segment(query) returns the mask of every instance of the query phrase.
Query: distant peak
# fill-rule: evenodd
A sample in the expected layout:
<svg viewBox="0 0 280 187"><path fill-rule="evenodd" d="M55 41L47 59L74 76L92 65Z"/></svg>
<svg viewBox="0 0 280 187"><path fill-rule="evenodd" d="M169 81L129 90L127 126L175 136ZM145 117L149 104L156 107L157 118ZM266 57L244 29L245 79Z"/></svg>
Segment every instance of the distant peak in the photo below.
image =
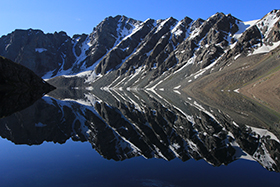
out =
<svg viewBox="0 0 280 187"><path fill-rule="evenodd" d="M190 18L186 16L182 21L188 24L192 22L193 20Z"/></svg>
<svg viewBox="0 0 280 187"><path fill-rule="evenodd" d="M217 13L208 18L208 20L214 18L215 19L216 18L220 18L224 16L225 16L225 14L221 12L217 12Z"/></svg>
<svg viewBox="0 0 280 187"><path fill-rule="evenodd" d="M118 20L122 21L120 20L124 20L128 19L126 16L122 15L115 15L117 16L113 17L114 19Z"/></svg>
<svg viewBox="0 0 280 187"><path fill-rule="evenodd" d="M37 29L33 29L29 28L28 30L24 29L17 29L12 33L25 33L26 32L31 33L35 32L36 34L39 33L43 33L43 34L45 33L41 30Z"/></svg>

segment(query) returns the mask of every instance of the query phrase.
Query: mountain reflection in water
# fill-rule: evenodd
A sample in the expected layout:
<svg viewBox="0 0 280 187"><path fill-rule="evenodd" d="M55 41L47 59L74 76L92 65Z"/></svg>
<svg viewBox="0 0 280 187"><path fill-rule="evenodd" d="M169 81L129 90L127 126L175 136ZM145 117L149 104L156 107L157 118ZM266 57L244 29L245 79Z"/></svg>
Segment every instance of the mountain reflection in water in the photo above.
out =
<svg viewBox="0 0 280 187"><path fill-rule="evenodd" d="M280 172L280 153L279 130L277 124L279 117L265 108L250 101L236 94L234 104L239 106L239 110L235 106L229 107L230 99L224 99L225 108L220 108L201 103L181 92L147 91L139 90L135 91L105 90L61 90L57 89L28 108L0 120L0 135L16 144L39 145L45 141L59 143L64 143L70 138L75 141L90 142L93 148L106 159L112 159L118 161L138 156L142 156L146 158L161 158L167 160L171 160L177 157L184 162L192 158L196 160L203 159L213 166L226 165L238 159L242 158L256 161L270 171ZM245 109L240 112L241 107ZM263 129L264 126L270 130Z"/></svg>

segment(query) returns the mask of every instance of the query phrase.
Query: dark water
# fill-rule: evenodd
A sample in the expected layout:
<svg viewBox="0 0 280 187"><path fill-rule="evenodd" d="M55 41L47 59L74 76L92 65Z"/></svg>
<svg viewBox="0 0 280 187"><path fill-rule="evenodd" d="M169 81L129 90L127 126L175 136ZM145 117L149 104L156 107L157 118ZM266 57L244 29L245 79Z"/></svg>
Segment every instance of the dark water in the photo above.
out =
<svg viewBox="0 0 280 187"><path fill-rule="evenodd" d="M223 105L201 102L180 92L148 91L56 90L25 109L0 119L0 180L0 186L167 186L279 186L280 173L280 165L279 118L278 114L237 94L221 98Z"/></svg>

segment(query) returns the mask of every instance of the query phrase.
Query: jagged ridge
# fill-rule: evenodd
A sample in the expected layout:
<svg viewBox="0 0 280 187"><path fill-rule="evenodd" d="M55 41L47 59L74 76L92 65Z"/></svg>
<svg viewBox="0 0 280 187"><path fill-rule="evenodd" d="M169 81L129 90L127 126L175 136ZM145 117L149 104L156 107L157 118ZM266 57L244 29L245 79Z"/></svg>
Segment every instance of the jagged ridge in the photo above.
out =
<svg viewBox="0 0 280 187"><path fill-rule="evenodd" d="M69 77L58 77L52 82L57 86L75 87L85 83L98 87L119 89L126 88L148 88L153 89L162 87L166 89L175 84L186 86L188 82L180 80L184 79L190 82L195 80L203 75L218 71L226 65L231 63L237 58L272 50L279 45L280 36L279 31L279 10L273 10L261 19L253 22L243 22L229 14L217 13L206 20L193 20L187 17L180 21L171 17L164 20L157 20L149 19L143 22L122 16L108 17L95 27L90 35L75 35L71 38L63 32L51 34L45 34L41 31L35 30L17 30L12 33L0 38L0 54L25 65L44 78L49 78L61 75L76 75Z"/></svg>

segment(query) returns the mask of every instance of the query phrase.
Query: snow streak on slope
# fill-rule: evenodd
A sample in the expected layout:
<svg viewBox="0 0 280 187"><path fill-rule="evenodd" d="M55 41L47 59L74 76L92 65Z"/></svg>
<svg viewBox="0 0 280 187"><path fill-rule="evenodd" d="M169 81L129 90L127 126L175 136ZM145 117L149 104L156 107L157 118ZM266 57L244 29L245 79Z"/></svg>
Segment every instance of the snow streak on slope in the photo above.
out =
<svg viewBox="0 0 280 187"><path fill-rule="evenodd" d="M53 73L56 71L54 70L47 73L41 78L46 79L47 79L59 76L66 76L70 77L74 76L74 75L87 70L85 63L86 58L88 57L87 52L90 48L93 45L90 43L90 39L88 36L82 43L79 47L81 52L80 53L78 56L75 49L78 43L81 39L81 37L79 37L72 40L73 47L72 48L72 52L75 58L75 60L71 67L68 69L64 70L65 60L67 56L67 54L62 53L61 57L62 59L62 63L59 69L54 76ZM79 71L78 72L74 72L78 70L75 69L79 69Z"/></svg>
<svg viewBox="0 0 280 187"><path fill-rule="evenodd" d="M123 23L123 19L125 18L121 17L118 24L117 33L118 37L115 42L114 47L118 45L122 40L124 40L131 35L137 31L140 25L140 24L138 21L136 24L132 24L128 22L130 21L128 19L125 23L125 25L122 29L121 27Z"/></svg>
<svg viewBox="0 0 280 187"><path fill-rule="evenodd" d="M162 28L163 30L163 28L167 23L168 25L168 22L172 20L172 17L170 17L166 19L161 22L157 28L155 32L155 34L158 33Z"/></svg>
<svg viewBox="0 0 280 187"><path fill-rule="evenodd" d="M267 53L275 49L280 45L280 41L279 41L277 42L276 42L271 45L264 45L266 44L262 45L257 45L258 48L253 51L252 55L256 54Z"/></svg>
<svg viewBox="0 0 280 187"><path fill-rule="evenodd" d="M272 33L273 28L278 26L275 24L280 24L280 10L274 10L266 15L265 17L255 23L254 25L256 25L263 35L262 42L258 44L255 47L258 49L255 49L251 55L254 54L266 53L271 51L278 47L280 45L280 41L272 42L270 36Z"/></svg>
<svg viewBox="0 0 280 187"><path fill-rule="evenodd" d="M184 87L187 83L182 84L183 79L188 79L187 81L191 82L213 72L217 69L222 69L221 64L225 62L229 64L241 57L244 53L251 55L270 51L279 46L280 42L274 42L274 44L266 44L265 41L270 34L278 19L277 15L279 11L273 11L260 20L244 22L230 15L226 15L222 13L218 13L210 17L206 20L199 19L195 21L188 18L178 21L171 17L164 20L153 20L149 19L144 22L136 21L122 16L114 18L113 30L110 36L112 36L112 46L107 47L102 57L94 62L90 62L92 53L96 52L98 45L96 29L84 42L80 42L78 37L74 42L73 52L76 58L74 66L79 68L78 72L89 71L76 76L84 78L86 83L90 84L95 82L102 83L102 87L111 88L111 87L123 89L144 88L156 89L160 87L163 91L171 81L179 81L174 84ZM247 35L256 30L255 25L263 32L263 38L252 42ZM73 71L60 69L56 75L68 74L73 75ZM75 52L75 48L79 42L81 52L79 56ZM249 42L249 44L254 42L254 46L245 44ZM244 50L241 45L247 45ZM45 77L54 72L49 72ZM85 66L92 63L90 67ZM96 75L94 70L100 74ZM100 82L96 81L98 76Z"/></svg>
<svg viewBox="0 0 280 187"><path fill-rule="evenodd" d="M258 20L254 20L252 21L248 21L244 22L240 21L236 21L239 29L232 37L233 38L237 40L239 39L244 32L252 26L255 25Z"/></svg>
<svg viewBox="0 0 280 187"><path fill-rule="evenodd" d="M176 36L180 36L183 32L180 28L181 25L182 27L182 21L181 21L179 22L178 22L176 26L171 30L172 31L170 32Z"/></svg>
<svg viewBox="0 0 280 187"><path fill-rule="evenodd" d="M261 30L263 35L265 39L271 31L272 27L274 27L275 24L280 21L280 16L279 14L280 10L276 11L277 10L273 11L267 14L266 16L256 23L257 27Z"/></svg>
<svg viewBox="0 0 280 187"><path fill-rule="evenodd" d="M92 45L90 42L90 38L88 36L85 41L82 44L80 48L81 49L81 53L78 57L76 54L75 50L73 49L73 52L76 58L76 62L73 64L81 65L81 69L82 71L85 70L86 66L85 68L85 63L83 64L81 64L87 57L86 53ZM81 38L78 38L77 41L78 43L78 40ZM74 47L73 48L76 46L74 44Z"/></svg>

